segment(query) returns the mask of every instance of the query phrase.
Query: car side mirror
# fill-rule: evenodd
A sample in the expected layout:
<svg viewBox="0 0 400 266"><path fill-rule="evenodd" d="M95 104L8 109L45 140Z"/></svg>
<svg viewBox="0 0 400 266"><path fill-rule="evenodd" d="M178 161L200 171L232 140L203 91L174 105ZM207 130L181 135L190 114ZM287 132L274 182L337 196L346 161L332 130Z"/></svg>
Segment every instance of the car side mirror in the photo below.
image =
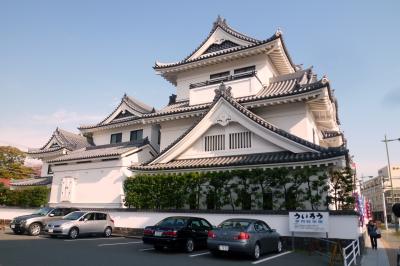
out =
<svg viewBox="0 0 400 266"><path fill-rule="evenodd" d="M48 215L50 216L48 217L54 217L55 216L54 213L52 213Z"/></svg>
<svg viewBox="0 0 400 266"><path fill-rule="evenodd" d="M88 221L88 218L85 218L84 220L85 222Z"/></svg>

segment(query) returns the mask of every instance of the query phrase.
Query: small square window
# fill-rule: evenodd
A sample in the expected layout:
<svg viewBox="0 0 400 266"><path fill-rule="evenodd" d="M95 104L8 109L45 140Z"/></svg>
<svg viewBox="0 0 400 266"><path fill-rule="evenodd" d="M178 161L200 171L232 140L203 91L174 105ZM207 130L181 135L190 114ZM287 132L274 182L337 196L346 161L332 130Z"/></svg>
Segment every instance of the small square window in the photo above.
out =
<svg viewBox="0 0 400 266"><path fill-rule="evenodd" d="M131 131L130 133L130 141L141 141L143 138L143 130L142 129L140 130Z"/></svg>
<svg viewBox="0 0 400 266"><path fill-rule="evenodd" d="M117 134L113 134L111 135L110 144L113 144L122 142L122 133L115 133Z"/></svg>

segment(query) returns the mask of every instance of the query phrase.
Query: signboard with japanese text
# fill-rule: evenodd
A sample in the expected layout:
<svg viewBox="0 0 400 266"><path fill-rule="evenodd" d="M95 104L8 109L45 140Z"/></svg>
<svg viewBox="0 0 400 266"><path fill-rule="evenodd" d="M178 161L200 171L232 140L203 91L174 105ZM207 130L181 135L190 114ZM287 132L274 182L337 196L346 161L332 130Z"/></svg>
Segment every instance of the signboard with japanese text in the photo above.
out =
<svg viewBox="0 0 400 266"><path fill-rule="evenodd" d="M329 231L329 212L317 211L312 211L310 212L289 212L289 231L296 232L320 232L324 233Z"/></svg>

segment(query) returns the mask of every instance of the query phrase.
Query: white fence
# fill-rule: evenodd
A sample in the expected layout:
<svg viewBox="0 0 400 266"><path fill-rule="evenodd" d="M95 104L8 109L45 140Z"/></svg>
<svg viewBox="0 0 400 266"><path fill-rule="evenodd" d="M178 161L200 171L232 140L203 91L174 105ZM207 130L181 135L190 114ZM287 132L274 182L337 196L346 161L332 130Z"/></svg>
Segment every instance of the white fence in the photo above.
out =
<svg viewBox="0 0 400 266"><path fill-rule="evenodd" d="M343 255L344 266L350 266L354 261L354 265L356 265L358 263L356 262L357 256L361 255L360 250L359 240L357 239L353 241L348 245L348 246L342 249Z"/></svg>
<svg viewBox="0 0 400 266"><path fill-rule="evenodd" d="M135 228L143 228L148 225L153 225L162 219L169 216L195 216L204 218L214 225L217 225L223 221L230 218L251 218L263 220L269 224L274 229L283 236L290 236L293 234L289 230L289 215L281 214L246 214L240 213L236 214L220 213L222 214L208 213L189 213L153 212L144 212L116 211L114 210L109 212L112 218L114 219L116 227ZM330 215L328 238L349 239L358 239L360 232L358 225L358 217L355 215ZM4 208L0 207L0 220L3 219L10 220L17 216L32 213L33 209L9 208L8 207ZM324 238L327 236L323 233L295 233L295 237L305 237Z"/></svg>

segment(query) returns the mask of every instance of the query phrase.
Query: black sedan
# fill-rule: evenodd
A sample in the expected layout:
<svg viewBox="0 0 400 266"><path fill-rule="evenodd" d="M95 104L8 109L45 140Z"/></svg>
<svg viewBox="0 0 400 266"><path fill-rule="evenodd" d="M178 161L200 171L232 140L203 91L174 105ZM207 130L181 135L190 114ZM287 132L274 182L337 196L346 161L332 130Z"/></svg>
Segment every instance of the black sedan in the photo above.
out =
<svg viewBox="0 0 400 266"><path fill-rule="evenodd" d="M169 217L162 220L154 226L149 226L144 229L143 242L147 244L152 244L156 250L160 250L167 248L182 248L188 253L192 252L195 248L206 247L207 243L208 232L212 229L212 225L205 219L196 217L184 217L181 216L177 217Z"/></svg>
<svg viewBox="0 0 400 266"><path fill-rule="evenodd" d="M281 252L282 248L282 243L280 239L280 235L274 230L269 227L264 221L252 219L230 219L223 222L216 228L209 232L207 245L213 255L219 255L223 253L233 252L244 253L254 259L259 259L262 253L273 252Z"/></svg>

